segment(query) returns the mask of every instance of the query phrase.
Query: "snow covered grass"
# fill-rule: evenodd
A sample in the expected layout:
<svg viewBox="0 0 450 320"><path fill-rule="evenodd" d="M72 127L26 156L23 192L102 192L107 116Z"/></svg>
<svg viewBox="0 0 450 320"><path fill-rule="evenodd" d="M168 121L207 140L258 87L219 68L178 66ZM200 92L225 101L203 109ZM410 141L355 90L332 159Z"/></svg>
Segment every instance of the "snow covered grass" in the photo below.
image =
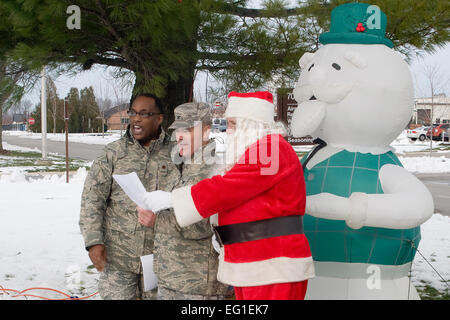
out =
<svg viewBox="0 0 450 320"><path fill-rule="evenodd" d="M34 172L65 171L65 157L50 153L47 160L51 160L51 164L44 164L40 163L41 155L40 150L14 146L3 141L3 148L9 153L0 155L0 175L10 175L17 171ZM69 170L74 171L81 167L89 167L91 163L81 160L69 159Z"/></svg>
<svg viewBox="0 0 450 320"><path fill-rule="evenodd" d="M412 282L416 287L423 298L443 298L450 299L450 292L449 288L450 284L450 217L445 216L438 214L434 214L432 218L426 222L421 226L422 238L412 268ZM431 267L428 263L432 265L448 283L446 284ZM421 255L421 254L427 259L425 260Z"/></svg>

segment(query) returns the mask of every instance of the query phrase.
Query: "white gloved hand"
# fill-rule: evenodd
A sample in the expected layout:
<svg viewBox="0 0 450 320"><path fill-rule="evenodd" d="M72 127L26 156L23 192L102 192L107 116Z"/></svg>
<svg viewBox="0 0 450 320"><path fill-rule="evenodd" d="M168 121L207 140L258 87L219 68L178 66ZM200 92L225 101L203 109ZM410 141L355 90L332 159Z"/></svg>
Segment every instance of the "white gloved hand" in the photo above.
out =
<svg viewBox="0 0 450 320"><path fill-rule="evenodd" d="M173 207L172 203L171 192L167 192L159 190L154 191L145 193L143 201L146 206L146 208L145 209L153 211L154 213Z"/></svg>
<svg viewBox="0 0 450 320"><path fill-rule="evenodd" d="M346 223L350 228L354 229L358 229L362 228L365 224L366 219L367 215L368 201L368 196L366 193L358 192L353 192L350 197L351 206L351 210L346 219Z"/></svg>
<svg viewBox="0 0 450 320"><path fill-rule="evenodd" d="M315 195L307 196L305 212L312 216L319 218L335 220L344 220L349 227L353 229L361 229L365 224L367 214L368 202L368 197L367 193L355 192L351 194L350 198L338 196L328 193L320 193Z"/></svg>

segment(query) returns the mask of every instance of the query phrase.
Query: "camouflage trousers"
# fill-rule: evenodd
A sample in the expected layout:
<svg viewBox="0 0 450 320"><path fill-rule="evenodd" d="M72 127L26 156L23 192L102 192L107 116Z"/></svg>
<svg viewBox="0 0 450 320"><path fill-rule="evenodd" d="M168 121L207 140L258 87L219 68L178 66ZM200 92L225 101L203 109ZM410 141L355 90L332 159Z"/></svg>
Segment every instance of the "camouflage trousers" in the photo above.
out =
<svg viewBox="0 0 450 320"><path fill-rule="evenodd" d="M188 294L162 287L158 287L157 295L157 299L160 300L223 300L224 296L221 295L207 296L192 294Z"/></svg>
<svg viewBox="0 0 450 320"><path fill-rule="evenodd" d="M98 288L99 293L102 299L107 300L156 300L157 294L157 290L155 289L151 291L144 292L143 289L144 288L143 275L130 272L111 270L105 269L105 271L100 274Z"/></svg>

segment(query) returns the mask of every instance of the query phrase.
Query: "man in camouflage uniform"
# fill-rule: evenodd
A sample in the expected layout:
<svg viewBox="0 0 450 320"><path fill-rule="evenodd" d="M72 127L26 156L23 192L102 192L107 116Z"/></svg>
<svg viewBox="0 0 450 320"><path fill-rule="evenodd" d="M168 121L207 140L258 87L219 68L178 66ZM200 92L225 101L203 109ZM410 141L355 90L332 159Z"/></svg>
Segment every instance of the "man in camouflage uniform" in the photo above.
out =
<svg viewBox="0 0 450 320"><path fill-rule="evenodd" d="M172 209L157 213L155 224L155 253L154 270L158 279L158 300L184 300L223 299L229 287L217 281L218 255L213 246L212 241L213 232L208 218L186 228L179 228ZM174 150L172 159L176 162L182 161L178 166L181 173L181 179L175 188L196 183L204 178L208 178L218 173L218 168L215 155L215 142L209 140L209 135L212 117L208 105L201 103L185 103L174 109L175 121L169 128L176 129L175 133L177 142L177 146ZM139 209L139 214L144 216L148 211ZM140 223L145 223L146 219L142 219ZM150 216L154 215L150 211Z"/></svg>
<svg viewBox="0 0 450 320"><path fill-rule="evenodd" d="M104 299L151 299L156 297L156 292L143 292L143 280L140 256L151 254L153 250L154 235L153 228L143 226L137 222L136 204L132 202L112 177L113 174L125 174L136 172L147 191L162 190L171 191L175 183L179 180L180 174L170 158L169 149L170 138L161 128L163 110L160 100L151 94L138 95L132 102L129 110L130 124L124 136L120 139L106 146L103 155L94 161L83 189L79 224L85 242L85 246L94 265L101 272L99 280L99 294Z"/></svg>

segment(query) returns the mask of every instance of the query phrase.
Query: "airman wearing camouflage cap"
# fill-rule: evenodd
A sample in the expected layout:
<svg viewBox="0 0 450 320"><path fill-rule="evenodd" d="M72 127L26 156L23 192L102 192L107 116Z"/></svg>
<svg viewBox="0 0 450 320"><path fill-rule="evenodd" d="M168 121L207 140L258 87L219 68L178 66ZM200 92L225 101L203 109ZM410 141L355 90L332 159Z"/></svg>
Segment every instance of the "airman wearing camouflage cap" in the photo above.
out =
<svg viewBox="0 0 450 320"><path fill-rule="evenodd" d="M168 129L193 128L196 122L200 121L205 124L211 124L212 118L211 109L208 104L200 102L188 102L190 103L185 103L176 107L174 111L175 120Z"/></svg>
<svg viewBox="0 0 450 320"><path fill-rule="evenodd" d="M155 233L155 253L154 270L158 278L158 299L164 300L183 299L195 300L204 299L222 299L227 292L228 286L217 281L218 255L214 248L211 240L213 232L208 218L186 228L180 228L177 223L172 208L169 212L162 212L157 215L154 227ZM205 163L204 156L214 154L215 143L208 138L212 119L210 108L206 103L184 103L174 109L175 120L169 128L176 129L175 133L179 152L183 161L179 166L181 178L175 188L196 183L201 180L212 176L218 173L215 163ZM199 135L201 139L200 143L193 143L195 128L199 128L199 124L202 124ZM194 157L201 157L195 161L187 161Z"/></svg>

